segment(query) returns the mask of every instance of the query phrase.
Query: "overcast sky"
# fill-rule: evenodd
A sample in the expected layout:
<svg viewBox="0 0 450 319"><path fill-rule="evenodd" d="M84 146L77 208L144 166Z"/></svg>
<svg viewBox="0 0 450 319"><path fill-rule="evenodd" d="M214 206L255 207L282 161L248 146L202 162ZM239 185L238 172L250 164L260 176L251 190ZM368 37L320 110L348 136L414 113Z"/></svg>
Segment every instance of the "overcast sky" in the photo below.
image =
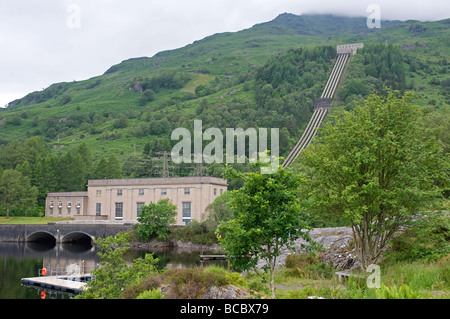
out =
<svg viewBox="0 0 450 319"><path fill-rule="evenodd" d="M41 90L56 82L83 80L102 74L111 66L129 58L146 56L150 57L160 51L178 48L215 33L240 30L249 28L255 24L272 20L279 14L286 12L297 14L308 13L327 13L351 16L368 16L367 8L371 3L379 6L382 20L402 20L414 19L424 21L433 21L449 18L450 8L449 0L290 0L87 0L0 0L0 106L36 90Z"/></svg>

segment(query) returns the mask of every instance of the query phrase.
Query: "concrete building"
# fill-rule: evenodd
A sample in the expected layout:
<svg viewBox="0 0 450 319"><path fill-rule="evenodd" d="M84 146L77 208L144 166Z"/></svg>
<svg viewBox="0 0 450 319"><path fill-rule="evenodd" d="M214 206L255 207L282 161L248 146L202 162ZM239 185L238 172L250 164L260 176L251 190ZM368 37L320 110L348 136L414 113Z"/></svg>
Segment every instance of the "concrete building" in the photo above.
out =
<svg viewBox="0 0 450 319"><path fill-rule="evenodd" d="M351 43L353 44L349 44L337 45L337 54L343 54L348 53L352 55L354 55L356 54L358 49L362 49L364 46L364 44L362 43Z"/></svg>
<svg viewBox="0 0 450 319"><path fill-rule="evenodd" d="M176 225L186 225L192 220L202 221L205 217L205 209L217 197L227 190L227 182L221 178L211 177L174 177L170 178L111 179L95 180L88 180L87 192L71 192L47 193L45 213L47 217L71 217L77 220L95 220L108 221L112 220L135 223L141 208L151 202L156 202L164 198L168 198L177 206L178 214L176 218Z"/></svg>

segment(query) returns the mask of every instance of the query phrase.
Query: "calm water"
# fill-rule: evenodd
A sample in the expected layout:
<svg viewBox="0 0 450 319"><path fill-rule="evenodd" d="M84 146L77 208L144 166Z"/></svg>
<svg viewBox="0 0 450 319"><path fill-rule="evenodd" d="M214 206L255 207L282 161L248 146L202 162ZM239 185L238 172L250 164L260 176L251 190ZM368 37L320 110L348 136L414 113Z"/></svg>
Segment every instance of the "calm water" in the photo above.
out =
<svg viewBox="0 0 450 319"><path fill-rule="evenodd" d="M67 266L75 264L85 267L85 269L91 269L102 260L97 255L97 250L89 245L50 245L42 243L0 243L0 299L40 299L42 289L35 287L22 286L21 278L38 276L38 271L44 267L48 269L61 269L65 270ZM166 268L182 268L200 265L199 252L182 252L172 249L153 251L155 257L159 259L158 267L161 269ZM142 250L129 250L125 258L130 261L151 252ZM46 299L51 298L70 298L70 295L59 292L46 290Z"/></svg>

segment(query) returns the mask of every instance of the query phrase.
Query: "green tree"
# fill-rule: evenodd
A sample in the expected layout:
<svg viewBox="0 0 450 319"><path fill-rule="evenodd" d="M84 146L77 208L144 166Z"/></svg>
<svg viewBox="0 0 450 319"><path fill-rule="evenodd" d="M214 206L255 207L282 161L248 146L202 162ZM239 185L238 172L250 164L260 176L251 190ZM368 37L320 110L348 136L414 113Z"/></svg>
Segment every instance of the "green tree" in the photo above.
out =
<svg viewBox="0 0 450 319"><path fill-rule="evenodd" d="M435 184L436 179L448 180L448 166L445 162L441 147L420 121L420 112L417 106L411 103L411 92L406 92L402 97L398 91L388 91L387 96L373 94L369 96L364 105L358 105L354 110L338 112L334 118L322 128L320 135L303 153L300 159L309 175L306 181L307 189L315 204L323 212L330 212L344 217L351 226L359 259L364 270L370 265L377 262L387 243L393 236L410 218L413 214L423 208L441 194L442 190Z"/></svg>
<svg viewBox="0 0 450 319"><path fill-rule="evenodd" d="M84 190L87 182L86 169L81 156L78 152L74 157L70 150L59 158L59 170L58 174L59 180L59 189L63 191L80 191Z"/></svg>
<svg viewBox="0 0 450 319"><path fill-rule="evenodd" d="M40 136L34 136L27 139L24 144L24 160L29 162L32 168L35 164L39 156L44 157L49 153L46 146L44 142Z"/></svg>
<svg viewBox="0 0 450 319"><path fill-rule="evenodd" d="M273 299L275 296L275 289L274 280L277 258L286 247L291 247L295 240L302 237L310 242L309 230L304 220L304 208L298 196L297 190L302 181L299 175L279 166L278 171L272 174L265 174L254 172L243 174L228 168L224 176L229 179L244 179L244 184L241 189L233 191L230 200L229 206L235 218L220 225L217 231L219 242L227 252L231 263L244 271L252 269L265 280L264 274L258 269L258 261L262 261L266 264L261 268L270 275L268 282ZM257 168L262 168L262 163L259 161L252 165Z"/></svg>
<svg viewBox="0 0 450 319"><path fill-rule="evenodd" d="M121 178L122 176L121 168L119 163L115 156L111 154L108 159L107 162L108 178L117 179L117 178Z"/></svg>
<svg viewBox="0 0 450 319"><path fill-rule="evenodd" d="M229 208L229 204L232 193L226 190L222 195L218 196L215 200L206 207L206 211L208 215L208 219L213 220L217 225L225 221L231 220L233 216Z"/></svg>
<svg viewBox="0 0 450 319"><path fill-rule="evenodd" d="M9 218L10 212L11 210L22 209L33 210L36 206L37 192L37 188L30 185L30 180L27 176L23 176L19 171L9 169L4 171L0 178L0 204L2 208L6 209L6 218Z"/></svg>
<svg viewBox="0 0 450 319"><path fill-rule="evenodd" d="M96 238L95 243L101 251L97 254L101 257L100 267L93 271L94 279L88 282L85 290L75 298L82 299L111 299L119 297L123 289L133 284L138 284L140 280L149 274L157 272L156 264L159 260L153 258L153 254L145 254L145 258L140 258L133 260L132 264L128 266L127 262L124 258L124 255L129 248L128 241L129 237L127 233L114 236L110 236L105 238Z"/></svg>
<svg viewBox="0 0 450 319"><path fill-rule="evenodd" d="M159 200L156 204L152 202L148 205L143 206L137 218L139 223L137 230L140 238L147 241L151 238L166 239L170 231L169 225L175 223L175 217L177 214L177 209L176 205L172 204L168 198Z"/></svg>
<svg viewBox="0 0 450 319"><path fill-rule="evenodd" d="M48 156L46 157L39 157L36 162L33 172L33 176L32 180L34 185L38 188L38 199L39 203L44 203L45 199L48 192L54 192L59 191L59 187L58 168L58 158L55 156Z"/></svg>
<svg viewBox="0 0 450 319"><path fill-rule="evenodd" d="M0 164L6 169L15 169L17 165L19 165L23 162L24 156L23 157L24 151L23 143L15 139L9 143L5 146L2 147L0 154Z"/></svg>
<svg viewBox="0 0 450 319"><path fill-rule="evenodd" d="M95 167L94 176L95 179L106 179L108 175L108 171L107 168L108 164L106 160L103 158L102 157Z"/></svg>
<svg viewBox="0 0 450 319"><path fill-rule="evenodd" d="M102 158L98 163L95 168L94 173L94 178L99 179L114 179L121 178L122 176L122 170L119 163L115 157L115 156L111 154L109 158L107 159Z"/></svg>
<svg viewBox="0 0 450 319"><path fill-rule="evenodd" d="M80 154L85 165L87 178L88 178L92 177L94 169L92 154L90 150L84 142L77 148L77 154Z"/></svg>

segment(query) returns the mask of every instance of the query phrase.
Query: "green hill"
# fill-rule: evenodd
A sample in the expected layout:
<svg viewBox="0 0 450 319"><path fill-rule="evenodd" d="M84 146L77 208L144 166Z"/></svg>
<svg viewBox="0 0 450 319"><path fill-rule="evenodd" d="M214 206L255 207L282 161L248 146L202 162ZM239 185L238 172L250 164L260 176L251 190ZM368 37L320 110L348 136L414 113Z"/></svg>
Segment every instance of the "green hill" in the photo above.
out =
<svg viewBox="0 0 450 319"><path fill-rule="evenodd" d="M24 140L32 136L41 136L55 153L61 154L74 149L84 142L91 151L96 163L112 154L123 164L124 176L142 176L148 174L152 163L151 158L157 156L159 151L171 151L170 131L178 127L193 129L193 119L203 119L203 128L216 127L223 129L227 127L280 127L281 155L286 156L301 134L311 114L313 100L320 95L332 66L336 44L364 41L366 48L351 61L347 74L337 93L336 107L349 107L383 85L395 85L399 90L411 89L417 92L417 102L436 118L440 118L439 114L448 114L450 80L448 76L450 19L432 22L406 21L382 21L382 29L368 29L365 18L340 17L329 15L295 15L285 13L270 21L239 32L215 34L176 50L161 52L152 57L132 58L111 67L103 74L84 81L56 83L42 91L33 92L18 100L12 101L7 109L0 112L0 144L4 147L15 139ZM150 164L142 166L144 160Z"/></svg>

